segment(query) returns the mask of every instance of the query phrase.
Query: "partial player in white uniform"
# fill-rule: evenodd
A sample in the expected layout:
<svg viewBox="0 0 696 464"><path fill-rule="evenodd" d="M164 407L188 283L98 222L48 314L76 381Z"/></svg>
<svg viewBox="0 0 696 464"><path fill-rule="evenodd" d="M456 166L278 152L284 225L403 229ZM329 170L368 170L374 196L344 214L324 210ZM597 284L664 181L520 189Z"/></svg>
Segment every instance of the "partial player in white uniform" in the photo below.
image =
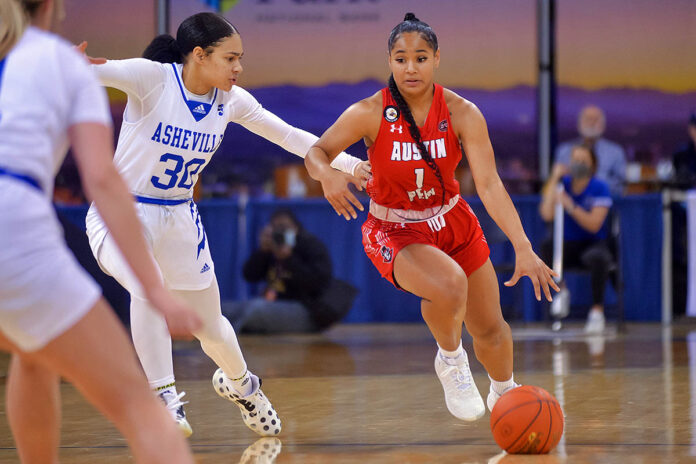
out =
<svg viewBox="0 0 696 464"><path fill-rule="evenodd" d="M118 427L130 444L137 463L193 463L192 454L165 409L152 394L139 369L127 335L102 296L98 286L79 265L66 246L51 203L54 177L71 143L87 195L94 200L154 308L164 316L173 334L189 334L202 324L193 311L175 300L165 289L141 231L128 190L111 163L112 129L105 93L83 59L70 45L47 32L62 13L61 0L4 0L0 2L0 212L0 347L13 353L7 385L7 413L21 462L57 462L60 437L59 374L75 384L83 394ZM31 26L27 27L26 17L32 17Z"/></svg>
<svg viewBox="0 0 696 464"><path fill-rule="evenodd" d="M241 38L235 27L220 15L202 12L183 21L178 30L176 39L168 35L159 36L145 49L144 58L115 61L91 59L103 84L124 91L128 99L114 160L115 165L126 180L137 203L136 208L166 285L194 306L203 320L203 329L195 333L205 352L219 367L213 378L215 392L237 404L248 427L261 435L277 435L281 430L281 422L271 404L261 391L259 378L248 371L233 328L221 313L219 290L205 232L192 196L198 176L222 141L227 124L234 121L299 156L304 156L318 137L289 125L265 109L247 91L235 85L242 68L240 63L243 53ZM158 392L187 436L193 433L183 410L182 394L175 390L170 340L160 315L154 312L117 251L96 210L91 207L87 220L87 229L93 253L103 269L123 285L131 294L131 328L135 347L152 388ZM350 176L356 170L367 175L370 166L344 153L333 164Z"/></svg>

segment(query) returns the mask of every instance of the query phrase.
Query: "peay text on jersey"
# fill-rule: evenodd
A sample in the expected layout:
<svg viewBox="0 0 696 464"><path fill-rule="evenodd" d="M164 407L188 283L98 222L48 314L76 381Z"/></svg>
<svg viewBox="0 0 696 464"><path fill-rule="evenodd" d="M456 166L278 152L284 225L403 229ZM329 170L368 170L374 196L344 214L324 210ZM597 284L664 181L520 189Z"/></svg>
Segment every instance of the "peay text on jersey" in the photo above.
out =
<svg viewBox="0 0 696 464"><path fill-rule="evenodd" d="M163 129L163 123L160 122L150 140L177 148L205 153L213 152L222 141L224 134L211 134L194 131L167 124Z"/></svg>

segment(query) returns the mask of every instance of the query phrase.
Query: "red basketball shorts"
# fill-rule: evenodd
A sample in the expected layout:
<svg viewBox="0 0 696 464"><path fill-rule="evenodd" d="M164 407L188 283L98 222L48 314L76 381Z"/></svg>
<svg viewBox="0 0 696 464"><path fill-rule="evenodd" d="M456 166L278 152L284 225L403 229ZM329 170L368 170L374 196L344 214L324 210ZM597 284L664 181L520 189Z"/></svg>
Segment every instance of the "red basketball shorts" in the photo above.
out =
<svg viewBox="0 0 696 464"><path fill-rule="evenodd" d="M433 246L441 250L454 259L468 276L482 266L489 258L489 249L478 220L468 204L461 198L450 210L443 214L422 222L394 222L381 220L370 214L362 227L364 251L383 277L399 288L393 277L393 267L394 259L401 249L411 244L424 244Z"/></svg>

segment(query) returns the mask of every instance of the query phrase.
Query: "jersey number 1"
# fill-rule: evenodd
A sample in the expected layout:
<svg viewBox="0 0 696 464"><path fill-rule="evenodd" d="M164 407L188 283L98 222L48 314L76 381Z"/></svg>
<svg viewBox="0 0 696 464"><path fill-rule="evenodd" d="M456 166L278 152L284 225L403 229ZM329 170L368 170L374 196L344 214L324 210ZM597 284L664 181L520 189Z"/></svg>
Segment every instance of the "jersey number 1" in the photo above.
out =
<svg viewBox="0 0 696 464"><path fill-rule="evenodd" d="M416 168L414 170L416 177L416 186L419 190L423 187L424 177L424 168Z"/></svg>

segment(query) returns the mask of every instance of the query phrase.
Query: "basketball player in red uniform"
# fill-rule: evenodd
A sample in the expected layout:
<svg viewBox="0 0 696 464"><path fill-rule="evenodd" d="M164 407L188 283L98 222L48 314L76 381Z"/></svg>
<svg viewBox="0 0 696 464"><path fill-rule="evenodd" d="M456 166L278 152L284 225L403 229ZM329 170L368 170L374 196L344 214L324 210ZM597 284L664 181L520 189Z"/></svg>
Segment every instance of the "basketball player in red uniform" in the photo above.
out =
<svg viewBox="0 0 696 464"><path fill-rule="evenodd" d="M453 173L462 156L460 142L467 156L478 192L488 212L512 242L516 255L515 273L505 286L513 286L523 275L531 278L538 301L542 292L551 301L550 287L559 290L553 279L554 274L533 251L513 204L496 171L494 156L484 118L476 106L453 92L434 83L433 76L440 59L436 35L430 27L410 13L392 31L388 41L391 75L388 87L348 108L314 145L305 160L310 175L321 183L326 197L338 213L348 219L357 217L355 210L363 207L347 187L354 179L329 167L330 161L345 148L362 139L366 142L373 175L365 187L371 199L369 215L362 228L365 251L382 275L397 287L421 297L421 312L439 347L435 360L435 369L443 386L447 407L456 418L475 421L485 413L485 406L471 375L467 355L461 344L462 322L472 336L476 356L488 372L491 382L487 403L490 410L504 392L518 385L513 380L513 357L511 332L501 313L497 278L489 258L489 250L477 219L467 203L459 197L459 187Z"/></svg>

